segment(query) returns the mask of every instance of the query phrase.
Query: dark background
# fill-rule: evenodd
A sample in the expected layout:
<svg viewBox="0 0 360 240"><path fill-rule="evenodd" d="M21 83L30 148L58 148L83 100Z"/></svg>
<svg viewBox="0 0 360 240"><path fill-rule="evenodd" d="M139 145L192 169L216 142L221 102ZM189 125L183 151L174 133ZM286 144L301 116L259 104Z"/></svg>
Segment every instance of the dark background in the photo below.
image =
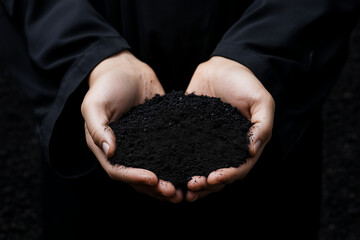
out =
<svg viewBox="0 0 360 240"><path fill-rule="evenodd" d="M324 127L323 146L322 198L321 223L319 234L319 240L356 240L360 239L360 110L360 20L351 37L348 59L339 79L328 98L323 110L323 123ZM20 92L16 90L16 85L4 79L0 79L0 239L13 240L17 239L26 240L39 239L42 233L41 212L41 155L38 141L35 135L34 117L31 111L31 107Z"/></svg>

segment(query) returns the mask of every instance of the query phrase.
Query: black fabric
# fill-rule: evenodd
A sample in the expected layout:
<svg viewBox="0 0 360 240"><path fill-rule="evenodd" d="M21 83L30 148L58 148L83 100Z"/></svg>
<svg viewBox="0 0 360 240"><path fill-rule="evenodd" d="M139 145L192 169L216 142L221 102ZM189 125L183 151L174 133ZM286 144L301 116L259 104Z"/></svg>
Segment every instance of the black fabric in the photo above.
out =
<svg viewBox="0 0 360 240"><path fill-rule="evenodd" d="M44 181L46 224L46 239L84 239L88 236L100 236L104 239L123 234L137 234L146 233L156 235L169 228L174 230L169 238L181 233L187 236L192 234L193 229L201 228L200 233L211 235L212 232L243 236L280 236L284 239L315 239L318 217L321 146L321 124L318 117L322 103L342 67L346 54L347 39L358 15L359 2L355 0L290 0L253 0L239 1L201 0L197 1L155 0L151 1L139 0L45 0L1 0L0 11L0 69L3 76L12 81L24 92L33 106L38 119L38 130L45 160L51 165L44 165L46 175ZM147 63L154 69L166 91L175 90L185 90L197 65L213 56L223 56L240 62L250 68L273 96L276 103L275 125L272 138L256 166L243 181L232 184L222 191L193 204L187 203L176 205L161 202L139 194L125 184L112 181L107 177L86 145L80 108L81 102L88 88L86 78L93 68L104 59L124 49L129 49L140 59ZM66 177L78 177L75 179L61 179L51 171Z"/></svg>
<svg viewBox="0 0 360 240"><path fill-rule="evenodd" d="M346 47L348 38L358 13L355 7L359 5L358 1L325 1L299 0L293 1L271 0L259 0L253 2L240 18L226 33L212 54L228 57L242 63L251 69L273 96L276 102L276 116L280 125L279 129L284 153L289 154L311 121L314 113L318 111L331 86L338 75L346 55Z"/></svg>
<svg viewBox="0 0 360 240"><path fill-rule="evenodd" d="M152 67L157 74L166 91L185 89L197 65L213 55L224 56L239 61L250 68L270 92L276 101L276 115L282 150L287 155L295 145L312 120L312 116L319 108L342 66L348 36L355 21L359 1L351 0L329 2L325 0L314 2L310 0L304 1L271 0L241 1L142 1L116 0L100 1L78 1L64 0L39 1L3 0L3 5L9 18L2 25L11 30L8 37L1 40L2 52L1 69L6 69L8 77L17 81L32 103L39 120L40 138L44 154L56 171L65 176L75 176L83 174L93 168L95 159L91 157L73 167L77 154L71 157L72 147L64 148L57 139L66 139L67 146L76 146L78 152L89 152L86 146L71 139L70 134L81 136L81 128L70 132L69 124L80 125L82 121L79 111L82 97L74 97L77 101L69 102L71 94L80 95L86 92L87 84L81 84L95 65L105 58L124 49L130 48L133 53ZM69 108L69 114L63 115L64 108ZM20 69L27 71L26 78ZM11 29L12 23L17 29ZM8 62L8 56L14 60ZM64 155L71 156L64 159Z"/></svg>
<svg viewBox="0 0 360 240"><path fill-rule="evenodd" d="M93 68L103 59L129 47L127 43L92 7L87 1L4 1L4 5L14 25L11 29L9 20L4 17L5 21L0 24L9 30L10 36L1 40L2 52L1 70L5 71L5 77L15 80L28 97L34 107L35 112L38 118L38 128L40 141L45 157L59 174L66 176L76 176L87 172L94 168L95 160L93 156L87 158L89 150L83 142L83 127L75 129L71 126L83 126L83 121L80 112L81 99L84 95L84 90L79 87ZM74 97L77 101L69 103L69 98L76 89L78 93ZM66 106L68 114L60 116ZM83 154L85 158L75 159ZM59 133L54 137L53 132ZM82 93L82 97L75 97ZM82 86L87 88L86 83ZM57 143L61 140L61 144Z"/></svg>

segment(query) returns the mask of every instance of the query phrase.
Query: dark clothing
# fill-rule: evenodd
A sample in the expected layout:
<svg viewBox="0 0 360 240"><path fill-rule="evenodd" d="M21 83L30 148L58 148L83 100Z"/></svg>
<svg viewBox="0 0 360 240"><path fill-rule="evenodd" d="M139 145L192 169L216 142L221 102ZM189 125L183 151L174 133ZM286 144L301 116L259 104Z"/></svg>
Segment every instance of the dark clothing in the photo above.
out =
<svg viewBox="0 0 360 240"><path fill-rule="evenodd" d="M306 161L309 166L301 170L316 171L320 156L316 154L311 156L306 155L303 148L320 150L319 141L310 140L309 127L317 134L321 127L316 126L321 106L343 64L348 38L357 16L359 5L359 0L260 0L230 1L211 0L207 1L163 1L159 0L149 1L133 0L113 1L55 0L39 1L3 0L0 25L7 35L0 40L0 68L6 78L15 80L32 103L38 119L38 129L45 159L56 172L65 177L83 176L98 167L97 161L86 145L80 108L87 86L86 78L93 68L102 60L124 49L129 49L141 60L147 63L154 69L166 91L185 89L197 65L212 56L223 56L237 61L248 67L259 79L276 100L276 111L273 137L255 169L244 183L234 184L222 193L193 205L184 204L176 214L183 217L199 205L203 212L186 218L202 218L202 214L209 220L211 211L221 215L221 207L212 205L219 199L228 199L224 211L234 212L235 217L241 218L241 210L237 211L237 201L250 206L244 215L249 217L252 210L258 213L253 215L254 225L258 224L255 218L265 215L254 208L254 203L259 204L258 196L265 201L264 208L271 208L271 202L279 208L269 209L267 213L276 214L277 210L286 217L293 217L281 210L282 203L286 206L299 203L300 198L292 188L290 203L278 201L292 182L296 188L301 186L293 176L304 177L309 173L298 174L299 161ZM247 189L252 194L254 186L260 191L243 201L235 189ZM130 199L139 196L125 189L121 198L132 207ZM147 198L141 204L167 207ZM272 226L276 224L271 217L260 220ZM268 188L270 183L274 184L274 197ZM311 189L311 181L305 180L303 184ZM107 187L120 184L123 189L123 184L106 183ZM233 221L221 218L213 222ZM297 213L306 215L307 211L296 210ZM97 175L95 171L84 179ZM286 224L285 218L279 224ZM303 188L300 193L307 194ZM264 172L264 166L270 167Z"/></svg>
<svg viewBox="0 0 360 240"><path fill-rule="evenodd" d="M95 65L105 58L129 47L136 56L150 65L154 69L166 91L185 89L197 65L212 55L224 56L238 61L250 68L274 97L276 104L276 124L275 129L279 134L284 153L288 154L295 145L319 108L342 65L348 36L355 21L355 10L360 2L356 0L319 1L307 0L298 1L276 0L234 1L103 1L65 0L29 1L3 0L6 11L17 28L6 38L2 38L2 63L10 78L16 79L33 104L39 120L39 131L44 154L56 171L65 176L81 175L95 166L96 161L89 153L85 159L73 153L88 151L82 137L68 137L72 133L77 136L83 135L78 127L83 124L79 110L80 102L87 86L81 84ZM66 146L59 144L57 139L66 139ZM15 46L13 34L18 38Z"/></svg>

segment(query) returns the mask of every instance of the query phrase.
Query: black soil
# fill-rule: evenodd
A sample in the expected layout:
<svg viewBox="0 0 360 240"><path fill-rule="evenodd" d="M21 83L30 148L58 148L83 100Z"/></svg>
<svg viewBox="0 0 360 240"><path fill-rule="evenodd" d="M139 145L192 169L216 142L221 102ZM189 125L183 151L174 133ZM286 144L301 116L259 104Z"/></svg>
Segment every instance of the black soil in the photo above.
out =
<svg viewBox="0 0 360 240"><path fill-rule="evenodd" d="M116 136L117 142L117 150L114 157L109 160L113 165L118 164L133 167L147 169L155 173L161 179L172 182L176 186L183 186L194 176L208 176L212 171L222 168L237 167L244 163L249 156L248 148L249 142L248 131L252 123L235 108L219 99L205 96L199 96L192 94L186 95L182 92L173 92L162 96L158 95L133 109L126 114L118 121L110 124Z"/></svg>

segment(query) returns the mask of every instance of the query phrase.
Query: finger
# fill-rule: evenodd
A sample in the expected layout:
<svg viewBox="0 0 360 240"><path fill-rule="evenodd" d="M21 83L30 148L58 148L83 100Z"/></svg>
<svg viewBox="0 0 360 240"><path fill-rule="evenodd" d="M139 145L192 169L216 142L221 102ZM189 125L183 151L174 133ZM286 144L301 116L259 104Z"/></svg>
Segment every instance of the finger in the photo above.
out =
<svg viewBox="0 0 360 240"><path fill-rule="evenodd" d="M103 151L108 158L112 157L115 153L116 145L115 140L115 136L112 130L108 125L109 121L107 116L103 107L97 107L98 104L89 102L84 100L81 108L83 117L86 123L85 127L93 140L94 144Z"/></svg>
<svg viewBox="0 0 360 240"><path fill-rule="evenodd" d="M174 202L174 203L179 202L182 200L182 194L181 190L176 190L174 186L170 182L162 180L159 180L158 184L154 186L141 185L141 184L136 185L132 185L136 191L146 194L152 197L160 200Z"/></svg>
<svg viewBox="0 0 360 240"><path fill-rule="evenodd" d="M200 193L199 192L187 191L185 198L185 200L189 202L192 202L196 201L199 197Z"/></svg>
<svg viewBox="0 0 360 240"><path fill-rule="evenodd" d="M249 133L250 141L249 152L251 156L255 156L260 149L269 141L272 135L272 130L273 126L274 116L275 105L274 101L270 95L262 98L252 106L250 110L251 116L251 121L254 125L250 128Z"/></svg>
<svg viewBox="0 0 360 240"><path fill-rule="evenodd" d="M194 176L188 183L187 187L188 185L189 192L188 190L185 197L186 201L192 202L200 198L204 197L213 192L216 192L222 189L225 185L223 184L213 185L209 185L205 176Z"/></svg>
<svg viewBox="0 0 360 240"><path fill-rule="evenodd" d="M148 170L144 169L137 168L127 167L120 165L111 165L110 163L105 166L106 173L107 172L111 179L131 184L139 185L144 184L142 185L156 186L158 183L158 179L156 175L152 172Z"/></svg>
<svg viewBox="0 0 360 240"><path fill-rule="evenodd" d="M233 168L227 168L219 169L210 173L207 179L207 182L210 186L222 184L229 184L237 180L243 179L250 171L256 162L257 159L251 158L249 158L245 163L240 166L236 168L232 167Z"/></svg>
<svg viewBox="0 0 360 240"><path fill-rule="evenodd" d="M87 126L86 123L84 124L85 132L86 142L89 148L94 154L99 161L103 167L103 169L108 162L107 158L103 150L96 145L93 138L92 138L90 134Z"/></svg>
<svg viewBox="0 0 360 240"><path fill-rule="evenodd" d="M240 168L222 168L224 169L219 169L210 173L207 179L207 183L210 185L226 184L230 184L231 183L240 177L242 173L242 169Z"/></svg>
<svg viewBox="0 0 360 240"><path fill-rule="evenodd" d="M220 191L226 185L222 184L218 184L220 185L213 186L212 185L211 190L192 191L189 191L186 193L185 200L189 202L193 202L206 196L212 193Z"/></svg>
<svg viewBox="0 0 360 240"><path fill-rule="evenodd" d="M175 187L169 182L163 180L159 180L155 174L150 171L143 169L124 167L126 166L114 166L109 163L103 151L96 146L88 131L86 131L86 140L90 148L93 152L99 161L103 168L107 173L111 179L124 182L129 184L135 188L139 192L144 193L155 198L166 201L177 203L182 201L183 195L182 190L175 190Z"/></svg>
<svg viewBox="0 0 360 240"><path fill-rule="evenodd" d="M133 184L144 184L154 186L159 182L156 175L150 171L144 169L134 168L127 167L119 165L115 165L115 166L110 163L102 150L96 146L92 138L86 128L86 141L89 147L92 151L96 157L103 168L111 179L128 183Z"/></svg>
<svg viewBox="0 0 360 240"><path fill-rule="evenodd" d="M159 193L168 198L175 196L176 190L173 184L167 181L161 180L160 178L157 190Z"/></svg>
<svg viewBox="0 0 360 240"><path fill-rule="evenodd" d="M176 189L173 184L167 181L161 180L159 180L159 184L158 191L165 199L163 200L169 201L174 203L178 203L182 201L183 198L183 194L181 189Z"/></svg>
<svg viewBox="0 0 360 240"><path fill-rule="evenodd" d="M198 191L207 187L207 183L206 178L205 176L194 176L187 184L187 188L192 191Z"/></svg>
<svg viewBox="0 0 360 240"><path fill-rule="evenodd" d="M179 203L183 200L184 196L182 195L184 195L182 190L180 189L176 189L176 193L175 193L174 197L170 198L169 201L173 203Z"/></svg>
<svg viewBox="0 0 360 240"><path fill-rule="evenodd" d="M211 191L216 190L217 188L216 184L212 184L210 185L206 177L204 176L195 176L188 182L187 186L189 190L190 191L195 192L204 191L202 190ZM221 184L220 182L219 184Z"/></svg>

